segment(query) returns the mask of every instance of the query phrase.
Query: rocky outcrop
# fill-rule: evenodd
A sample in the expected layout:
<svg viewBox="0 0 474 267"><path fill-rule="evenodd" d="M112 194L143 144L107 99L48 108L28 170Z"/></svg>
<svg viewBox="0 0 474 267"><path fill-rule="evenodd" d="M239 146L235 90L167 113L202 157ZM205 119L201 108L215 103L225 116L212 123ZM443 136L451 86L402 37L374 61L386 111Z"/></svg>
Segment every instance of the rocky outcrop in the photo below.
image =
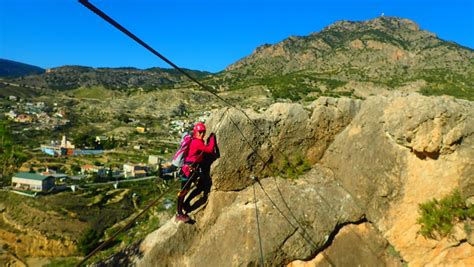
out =
<svg viewBox="0 0 474 267"><path fill-rule="evenodd" d="M472 188L474 169L473 135L474 131L474 106L472 102L442 97L434 98L422 97L417 94L370 98L364 102L358 114L345 130L339 134L322 159L321 164L331 169L340 183L356 200L357 205L367 212L367 217L383 234L407 262L415 265L442 264L444 259L439 262L441 253L448 255L457 250L467 250L464 246L458 248L449 246L459 245L460 239L456 242L445 240L438 241L426 239L418 234L419 226L415 221L419 217L418 205L434 198L439 199L459 187L466 197L472 196ZM458 258L451 263L466 264L471 261L474 249L470 247L471 256Z"/></svg>
<svg viewBox="0 0 474 267"><path fill-rule="evenodd" d="M259 244L261 237L264 261L276 265L286 264L292 260L312 258L320 248L328 242L330 233L341 223L361 221L363 212L352 204L354 200L333 180L325 170L315 168L296 181L285 180L278 178L266 178L261 181L262 187L255 185L256 198L254 198L254 187L250 186L240 192L212 191L207 206L203 211L195 215L196 223L191 225L178 223L172 220L143 240L139 247L135 263L139 266L195 266L258 265L260 259ZM255 204L258 206L260 234L257 230ZM121 262L116 258L111 258L105 265L113 265Z"/></svg>
<svg viewBox="0 0 474 267"><path fill-rule="evenodd" d="M317 162L322 156L335 137L350 122L357 112L360 106L360 101L343 98L339 99L322 97L307 107L296 104L286 104L278 103L271 106L264 112L247 111L249 119L240 111L233 109L222 109L209 119L210 130L216 133L220 141L221 157L213 167L213 176L214 184L217 190L240 190L252 184L251 175L260 175L264 172L273 171L268 165L272 163L277 163L283 160L290 161L297 157L302 157L313 163Z"/></svg>
<svg viewBox="0 0 474 267"><path fill-rule="evenodd" d="M202 265L211 266L258 265L261 257L259 245L261 239L264 261L269 265L282 265L297 260L313 260L305 264L326 266L331 260L343 265L347 263L399 266L403 260L414 266L429 265L472 265L474 250L465 234L440 240L427 239L418 234L418 205L433 198L440 198L459 187L466 198L472 195L474 106L472 102L440 97L424 97L417 94L394 94L396 95L372 97L363 102L346 99L321 98L305 108L296 104L277 104L262 112L248 112L250 120L236 110L218 111L209 121L210 128L218 134L221 154L213 169L214 188L204 209L193 215L197 222L191 225L170 221L133 248L135 252L127 255L126 260L139 266L172 265ZM295 179L283 179L279 177L261 178L262 188L249 177L260 172L264 165L278 162L277 153L289 156L298 153L314 163L311 170ZM111 265L124 260L117 255L102 264ZM255 201L258 209L259 224L257 227ZM364 246L354 241L360 239Z"/></svg>

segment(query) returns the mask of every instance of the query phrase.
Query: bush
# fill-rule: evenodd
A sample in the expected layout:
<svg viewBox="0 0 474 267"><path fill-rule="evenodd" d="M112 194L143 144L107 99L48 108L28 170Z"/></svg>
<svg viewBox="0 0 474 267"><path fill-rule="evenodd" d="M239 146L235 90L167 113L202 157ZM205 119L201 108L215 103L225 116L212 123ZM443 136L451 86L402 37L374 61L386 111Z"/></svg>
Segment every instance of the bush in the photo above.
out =
<svg viewBox="0 0 474 267"><path fill-rule="evenodd" d="M268 175L277 176L282 176L286 178L292 179L296 179L300 175L304 174L307 171L311 169L311 165L307 159L300 155L294 155L296 156L289 157L287 156L278 160L277 160L270 165L270 169L274 172Z"/></svg>
<svg viewBox="0 0 474 267"><path fill-rule="evenodd" d="M474 206L467 207L465 200L456 189L454 192L440 200L435 199L419 205L421 217L416 222L421 225L420 233L425 237L433 238L440 237L444 237L450 234L453 227L456 223L463 221L469 218L474 220Z"/></svg>
<svg viewBox="0 0 474 267"><path fill-rule="evenodd" d="M78 249L81 254L86 255L88 254L98 246L100 236L95 229L88 229L78 242Z"/></svg>

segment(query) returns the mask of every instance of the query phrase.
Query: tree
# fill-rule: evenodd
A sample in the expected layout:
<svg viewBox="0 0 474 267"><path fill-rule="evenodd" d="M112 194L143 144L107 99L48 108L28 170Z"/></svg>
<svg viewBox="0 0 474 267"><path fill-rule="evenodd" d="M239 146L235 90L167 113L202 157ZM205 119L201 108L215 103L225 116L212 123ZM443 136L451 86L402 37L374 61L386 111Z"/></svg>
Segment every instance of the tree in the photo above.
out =
<svg viewBox="0 0 474 267"><path fill-rule="evenodd" d="M81 168L79 164L74 164L71 166L71 170L75 173L77 173L81 171Z"/></svg>
<svg viewBox="0 0 474 267"><path fill-rule="evenodd" d="M0 173L4 178L8 177L24 162L28 159L27 155L19 150L15 145L9 133L8 128L7 122L0 122Z"/></svg>

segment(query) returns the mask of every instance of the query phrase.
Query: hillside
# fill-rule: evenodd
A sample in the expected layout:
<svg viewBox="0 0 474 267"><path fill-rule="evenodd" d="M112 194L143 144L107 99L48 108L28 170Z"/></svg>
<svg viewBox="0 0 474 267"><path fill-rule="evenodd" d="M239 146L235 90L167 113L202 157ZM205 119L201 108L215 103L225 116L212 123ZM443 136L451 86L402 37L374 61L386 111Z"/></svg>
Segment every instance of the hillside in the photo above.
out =
<svg viewBox="0 0 474 267"><path fill-rule="evenodd" d="M81 66L63 66L47 70L45 74L20 77L9 82L20 84L25 87L44 88L62 91L75 89L83 87L89 88L92 87L102 87L113 90L124 90L141 88L146 91L150 90L166 88L172 88L174 84L187 81L183 75L172 69L152 68L144 70L133 68L96 68ZM210 74L211 73L201 71L187 70L193 76L199 78Z"/></svg>
<svg viewBox="0 0 474 267"><path fill-rule="evenodd" d="M266 44L259 47L250 55L229 66L213 80L208 80L220 89L227 90L262 86L269 89L276 98L289 98L295 100L311 95L353 95L365 97L371 94L377 94L392 90L413 91L436 95L445 94L467 99L474 99L474 50L440 39L434 34L420 28L415 22L397 17L379 17L371 20L358 22L346 21L339 21L318 32L305 36L293 36L273 45Z"/></svg>
<svg viewBox="0 0 474 267"><path fill-rule="evenodd" d="M0 59L0 77L15 77L36 74L41 74L45 72L45 70L39 67L22 63L5 59Z"/></svg>
<svg viewBox="0 0 474 267"><path fill-rule="evenodd" d="M358 98L365 98L371 95L385 94L394 90L406 92L419 92L426 95L449 95L470 100L474 100L474 50L439 38L433 33L422 29L413 21L396 17L379 17L368 21L340 21L328 26L319 32L312 33L307 36L292 36L274 45L266 44L259 47L250 55L230 65L224 70L216 74L203 71L187 70L191 75L220 91L253 90L267 92L275 99L305 100L310 101L320 96L348 96ZM45 74L28 76L8 81L26 88L38 88L58 90L66 90L102 87L107 89L125 91L140 89L146 91L161 89L197 87L189 82L183 75L173 69L153 68L142 70L134 68L96 68L77 66L64 66L48 70Z"/></svg>

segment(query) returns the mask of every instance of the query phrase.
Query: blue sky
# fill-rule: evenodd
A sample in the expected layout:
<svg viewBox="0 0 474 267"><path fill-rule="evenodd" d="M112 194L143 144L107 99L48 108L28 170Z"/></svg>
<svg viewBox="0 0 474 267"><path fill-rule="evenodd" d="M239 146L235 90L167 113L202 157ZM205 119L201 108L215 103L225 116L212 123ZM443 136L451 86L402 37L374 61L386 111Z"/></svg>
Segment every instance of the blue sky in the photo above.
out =
<svg viewBox="0 0 474 267"><path fill-rule="evenodd" d="M397 16L414 20L424 29L435 33L443 39L452 41L474 49L474 0L429 1L389 0L362 0L358 1L338 0L272 0L165 0L91 0L91 2L178 65L182 67L216 72L222 70L228 65L250 54L256 47L266 43L276 43L292 35L307 35L312 32L316 32L338 20L365 20L377 17L382 13L388 16ZM0 0L0 57L48 68L66 65L81 65L97 67L114 67L127 66L146 68L155 66L169 67L157 58L74 0Z"/></svg>

